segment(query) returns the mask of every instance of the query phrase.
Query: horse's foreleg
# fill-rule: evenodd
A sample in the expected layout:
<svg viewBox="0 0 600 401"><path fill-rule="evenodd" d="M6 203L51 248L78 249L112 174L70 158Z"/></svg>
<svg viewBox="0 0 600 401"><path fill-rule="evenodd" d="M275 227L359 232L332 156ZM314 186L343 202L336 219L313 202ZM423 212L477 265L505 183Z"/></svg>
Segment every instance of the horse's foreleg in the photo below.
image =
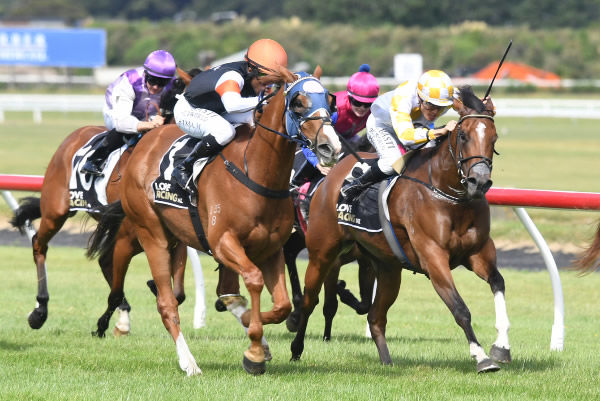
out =
<svg viewBox="0 0 600 401"><path fill-rule="evenodd" d="M326 276L329 272L329 268L335 259L334 252L330 252L329 257L323 259L315 253L309 255L309 261L305 277L305 283L303 301L301 309L300 319L297 332L295 337L291 344L291 350L292 354L291 359L293 361L299 360L303 352L304 346L304 339L306 334L306 330L309 318L318 302L318 296Z"/></svg>
<svg viewBox="0 0 600 401"><path fill-rule="evenodd" d="M376 345L379 355L381 363L389 366L392 362L385 336L387 321L387 314L390 308L395 301L399 292L401 281L401 271L390 270L386 267L378 269L378 276L377 280L378 284L373 306L370 310L367 318L371 335Z"/></svg>
<svg viewBox="0 0 600 401"><path fill-rule="evenodd" d="M497 338L490 351L491 358L498 362L505 363L511 362L510 347L508 333L510 326L506 305L505 296L505 285L503 277L496 267L496 251L493 243L490 239L481 253L470 257L471 270L488 283L494 296L496 319L495 325L497 332Z"/></svg>
<svg viewBox="0 0 600 401"><path fill-rule="evenodd" d="M438 294L450 310L454 317L456 322L463 330L469 343L470 355L476 360L478 373L496 371L500 369L498 365L489 358L477 339L471 324L471 315L468 308L459 294L454 283L449 266L440 266L440 262L436 265L430 264L421 259L423 268L429 273L431 282ZM378 286L380 285L378 280Z"/></svg>
<svg viewBox="0 0 600 401"><path fill-rule="evenodd" d="M218 265L219 274L219 280L217 286L217 293L218 299L215 306L219 312L227 310L233 315L240 324L244 330L247 336L249 331L242 321L242 316L246 315L248 310L247 306L248 302L246 298L240 294L239 277L237 273L221 264ZM265 355L265 361L271 361L272 357L268 343L263 334L261 341Z"/></svg>
<svg viewBox="0 0 600 401"><path fill-rule="evenodd" d="M220 238L218 243L213 248L215 259L219 260L226 266L241 275L243 279L250 296L251 308L248 312L244 313L241 318L244 325L248 327L248 336L251 342L250 347L244 353L243 366L247 372L256 375L264 373L266 369L265 360L265 354L261 340L263 336L263 328L260 311L260 295L265 284L262 272L247 256L244 249L236 238L227 231Z"/></svg>

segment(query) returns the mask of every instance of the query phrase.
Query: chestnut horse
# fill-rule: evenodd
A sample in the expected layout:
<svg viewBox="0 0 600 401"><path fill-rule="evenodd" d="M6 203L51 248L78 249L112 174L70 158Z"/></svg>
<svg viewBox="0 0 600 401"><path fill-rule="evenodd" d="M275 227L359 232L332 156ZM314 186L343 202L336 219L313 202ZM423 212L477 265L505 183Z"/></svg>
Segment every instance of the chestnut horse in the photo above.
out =
<svg viewBox="0 0 600 401"><path fill-rule="evenodd" d="M382 233L369 233L344 225L338 225L336 206L342 184L355 164L353 158L345 158L332 169L312 199L306 242L309 254L309 262L305 278L305 289L299 329L291 345L292 360L300 360L304 347L304 340L308 320L317 302L320 289L337 256L354 243L370 257L375 267L378 285L373 305L368 314L368 324L383 364L392 364L385 337L388 310L398 296L402 269L406 268L426 275L466 335L471 356L476 359L478 372L494 371L500 369L496 362L508 362L511 358L508 338L509 320L506 312L504 280L496 266L496 249L490 235L490 211L485 195L491 184L492 159L497 138L492 111L487 109L468 86L460 90L460 100L456 99L454 105L460 116L456 129L442 139L436 147L420 150L411 159L389 194L388 202L390 219L394 234L406 257L403 261L395 256ZM451 270L461 264L489 283L495 301L497 337L489 357L478 342L472 327L470 312L458 292L453 281Z"/></svg>
<svg viewBox="0 0 600 401"><path fill-rule="evenodd" d="M282 68L277 73L259 78L265 82L288 83L268 98L268 103L262 105L262 115L255 128L245 125L238 127L236 137L197 178L197 209L206 241L202 241L196 233L188 210L165 206L154 202L152 184L158 175L160 161L171 145L183 133L176 127L164 126L145 135L136 147L130 159L130 167L123 172L122 201L109 205L98 225L94 237L107 239L104 243L93 240L100 248L114 246L115 259L119 256L118 244L110 244L111 238L125 217L131 222L144 249L158 290L157 307L165 327L175 342L180 368L189 375L202 374L181 332L177 301L171 287L171 272L182 269L180 249L187 245L206 252L210 250L216 260L241 276L250 295L251 309L240 317L248 331L251 343L243 358L243 366L250 374L263 374L266 368L264 350L261 343L263 324L278 323L286 318L291 308L286 286L282 247L290 234L294 217L288 188L296 142L312 146L323 165L334 164L341 147L330 120L327 92L316 78L307 74L300 77ZM272 295L273 305L271 312L260 312L260 296L265 285Z"/></svg>
<svg viewBox="0 0 600 401"><path fill-rule="evenodd" d="M59 232L68 218L74 216L76 211L70 211L70 196L69 183L72 171L72 162L74 154L94 136L107 130L101 126L86 126L73 131L61 144L51 159L44 176L40 198L30 197L23 199L11 222L14 227L21 227L28 221L33 221L41 217L38 231L32 239L33 256L37 271L38 283L37 303L35 309L28 315L28 321L31 328L40 329L47 319L49 295L47 284L46 257L50 240ZM178 74L181 78L176 79L171 90L163 94L159 107L166 120L172 118L172 109L174 105L175 94L181 93L191 78L189 74L178 68ZM106 188L106 197L109 203L120 199L121 181L121 174L127 163L133 148L129 147L122 155L117 165L112 172L110 179ZM114 333L126 334L129 329L129 321L128 312L131 308L124 297L117 306L124 311ZM99 259L99 264L105 279L112 286L113 275L111 258ZM135 237L135 233L131 231L129 235ZM92 213L92 217L98 217Z"/></svg>

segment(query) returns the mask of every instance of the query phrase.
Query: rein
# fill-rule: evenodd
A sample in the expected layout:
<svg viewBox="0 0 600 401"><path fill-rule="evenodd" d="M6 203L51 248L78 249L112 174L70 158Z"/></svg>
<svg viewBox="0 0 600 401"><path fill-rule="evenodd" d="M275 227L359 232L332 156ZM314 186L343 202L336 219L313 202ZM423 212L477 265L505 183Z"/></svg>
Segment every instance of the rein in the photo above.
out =
<svg viewBox="0 0 600 401"><path fill-rule="evenodd" d="M253 118L255 125L280 136L291 142L314 149L314 145L303 133L301 127L304 122L311 120L321 120L322 122L317 133L317 137L322 130L324 125L331 122L330 116L305 116L294 113L291 114L291 119L294 124L294 129L297 133L293 135L287 132L282 132L262 124L256 117L258 112L261 111L265 102L277 94L282 87L279 87L268 95L260 99L253 113ZM282 190L272 190L257 183L249 178L246 152L248 148L246 145L246 150L244 153L244 172L232 162L228 160L220 153L219 154L224 161L226 168L232 175L236 179L252 191L264 197L278 199L284 199L290 196L290 189ZM291 102L288 96L292 88L299 83L310 79L318 81L317 79L310 75L302 77L290 84L288 88L284 90L284 95L286 99L284 112L282 118L282 126L286 128L286 118L289 112L289 106ZM248 141L248 145L254 135L253 131ZM296 92L297 94L302 92Z"/></svg>
<svg viewBox="0 0 600 401"><path fill-rule="evenodd" d="M461 184L464 188L470 170L476 165L480 163L484 163L489 167L491 172L492 166L492 160L486 156L478 155L465 158L462 157L462 151L458 138L463 131L460 128L463 121L469 118L485 118L494 121L494 118L488 115L482 114L470 114L460 118L457 125L456 143L455 148L457 149L456 154L452 147L452 144L449 137L447 140L449 152L455 163ZM400 175L399 177L405 179L421 184L434 193L442 197L455 203L461 203L469 201L469 198L457 197L449 194L443 191L432 184L432 174L431 157L428 164L428 169L429 183L423 181L411 176ZM463 163L476 158L482 160L472 165L466 175L463 171Z"/></svg>

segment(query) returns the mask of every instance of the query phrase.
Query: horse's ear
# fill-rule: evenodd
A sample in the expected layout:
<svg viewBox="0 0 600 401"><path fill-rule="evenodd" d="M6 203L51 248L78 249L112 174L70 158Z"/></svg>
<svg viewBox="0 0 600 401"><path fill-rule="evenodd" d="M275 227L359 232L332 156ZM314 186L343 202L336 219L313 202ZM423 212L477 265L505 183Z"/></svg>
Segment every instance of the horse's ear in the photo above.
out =
<svg viewBox="0 0 600 401"><path fill-rule="evenodd" d="M459 98L455 97L453 99L453 103L452 107L461 117L466 114L468 113L466 106L463 103Z"/></svg>
<svg viewBox="0 0 600 401"><path fill-rule="evenodd" d="M322 67L321 69L320 65L317 65L312 75L318 79L320 79L322 75Z"/></svg>
<svg viewBox="0 0 600 401"><path fill-rule="evenodd" d="M179 67L176 67L176 70L178 75L182 80L185 84L187 86L188 86L192 79L192 76L185 71Z"/></svg>

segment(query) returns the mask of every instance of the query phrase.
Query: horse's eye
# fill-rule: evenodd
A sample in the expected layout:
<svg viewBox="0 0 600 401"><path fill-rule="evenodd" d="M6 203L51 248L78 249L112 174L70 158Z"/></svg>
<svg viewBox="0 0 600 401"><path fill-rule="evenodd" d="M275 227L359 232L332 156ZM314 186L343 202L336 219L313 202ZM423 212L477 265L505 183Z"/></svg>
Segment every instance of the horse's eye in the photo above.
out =
<svg viewBox="0 0 600 401"><path fill-rule="evenodd" d="M311 101L309 97L303 92L298 92L292 99L290 103L290 110L297 114L302 115L310 109L311 105Z"/></svg>

